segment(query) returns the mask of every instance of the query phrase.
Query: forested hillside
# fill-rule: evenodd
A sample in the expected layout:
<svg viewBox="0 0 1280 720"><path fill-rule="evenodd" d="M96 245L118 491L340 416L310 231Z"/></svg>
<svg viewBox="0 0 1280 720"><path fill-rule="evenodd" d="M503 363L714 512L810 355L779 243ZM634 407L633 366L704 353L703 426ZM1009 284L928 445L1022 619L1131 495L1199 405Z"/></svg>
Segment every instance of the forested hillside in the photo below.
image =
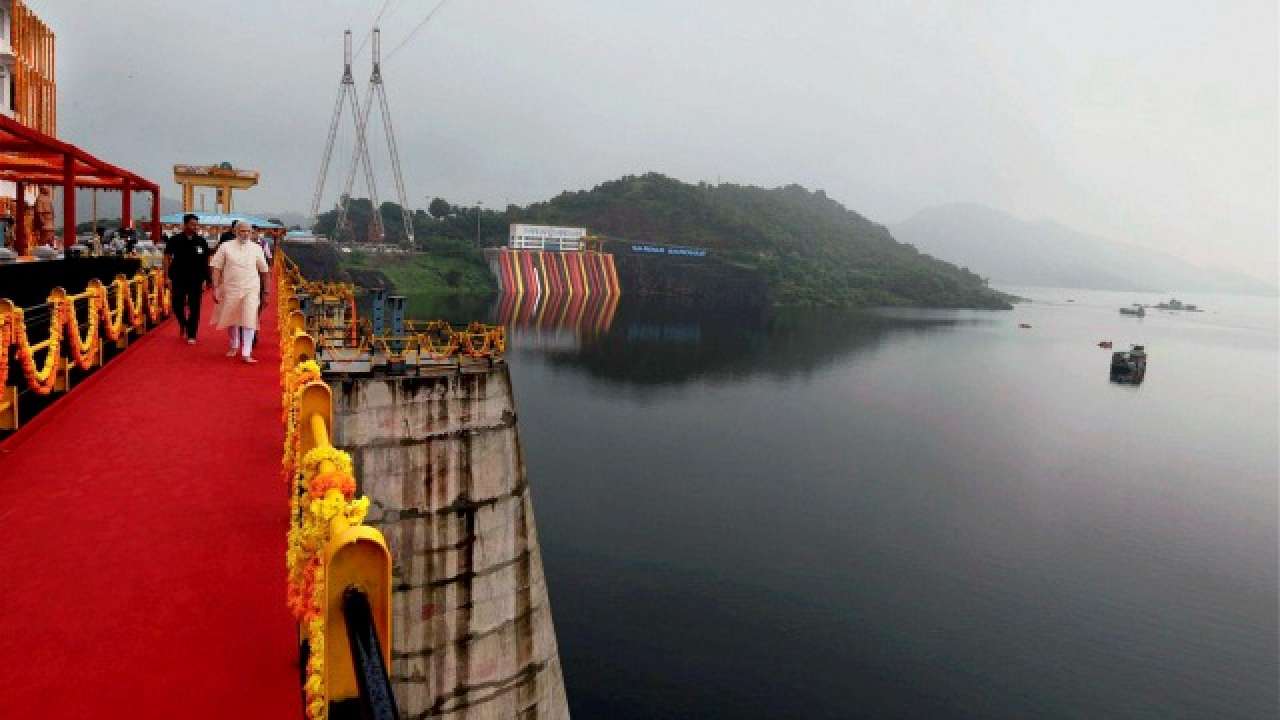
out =
<svg viewBox="0 0 1280 720"><path fill-rule="evenodd" d="M565 192L545 202L493 211L455 206L437 198L427 212L419 210L413 216L417 244L421 249L463 256L478 243L484 246L505 244L509 223L522 222L583 226L600 235L630 241L697 246L712 249L714 259L758 271L765 278L773 304L851 306L895 305L1008 308L1007 297L987 287L982 277L896 242L885 227L870 221L819 192L793 185L771 189L731 184L691 184L653 173L605 182L588 191ZM372 208L367 200L353 199L350 212L357 238L365 233ZM397 205L382 203L383 218L391 243L404 238ZM320 216L316 232L332 233L335 217L333 211ZM474 251L473 262L483 262Z"/></svg>
<svg viewBox="0 0 1280 720"><path fill-rule="evenodd" d="M977 274L926 255L896 241L885 228L848 209L824 194L794 185L770 189L732 184L690 185L657 173L606 182L588 191L564 193L547 202L534 204L522 210L521 220L554 224L585 225L600 234L639 241L707 247L723 259L760 270L766 277L775 303L806 305L895 305L1007 307L1006 297L988 288Z"/></svg>

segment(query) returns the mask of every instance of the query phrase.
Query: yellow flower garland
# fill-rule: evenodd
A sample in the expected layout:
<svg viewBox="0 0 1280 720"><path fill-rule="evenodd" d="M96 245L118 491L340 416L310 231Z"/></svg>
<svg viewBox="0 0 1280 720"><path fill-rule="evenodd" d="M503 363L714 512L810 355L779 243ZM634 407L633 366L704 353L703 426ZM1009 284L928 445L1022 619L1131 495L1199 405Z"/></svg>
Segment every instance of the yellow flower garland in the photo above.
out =
<svg viewBox="0 0 1280 720"><path fill-rule="evenodd" d="M123 323L125 302L122 282L118 278L111 286L116 292L116 309L111 311L108 292L106 286L99 286L99 308L104 325L104 332L109 341L117 341L124 329Z"/></svg>
<svg viewBox="0 0 1280 720"><path fill-rule="evenodd" d="M17 320L14 325L14 339L17 345L17 356L27 379L29 389L41 395L48 395L52 390L56 381L55 372L60 354L60 343L62 331L63 314L56 305L50 319L50 335L42 368L36 369L33 350L28 338L22 309L17 310Z"/></svg>
<svg viewBox="0 0 1280 720"><path fill-rule="evenodd" d="M283 418L286 426L282 472L290 487L290 527L287 537L286 563L288 583L287 602L304 632L310 650L304 686L307 718L322 720L327 717L327 698L324 685L324 623L322 615L324 592L323 549L330 540L333 519L341 515L353 526L362 523L370 506L367 498L356 498L351 455L332 447L316 447L300 457L300 427L299 408L301 393L308 383L321 379L321 368L312 359L285 369L287 352L282 352ZM320 469L325 462L333 464L333 470L322 473ZM282 316L288 305L280 303Z"/></svg>
<svg viewBox="0 0 1280 720"><path fill-rule="evenodd" d="M110 340L117 341L124 329L125 312L129 311L130 323L139 328L146 326L141 299L148 297L145 290L148 276L139 273L132 282L117 278L113 283L117 299L114 313L111 308L107 287L95 284L97 289L88 293L86 330L81 335L75 302L69 297L50 300L49 338L45 343L43 361L37 366L34 349L30 341L22 308L0 320L0 385L8 375L10 347L22 370L30 390L40 395L51 394L56 384L65 340L69 350L69 360L82 370L90 369L104 335ZM157 310L151 313L153 319L158 319L159 313L168 314L167 305L161 310L157 304ZM129 287L136 286L137 302Z"/></svg>
<svg viewBox="0 0 1280 720"><path fill-rule="evenodd" d="M98 331L99 318L97 311L97 297L91 293L88 298L88 323L85 339L81 339L79 332L79 324L76 314L75 303L68 298L65 305L67 332L70 342L72 361L82 370L87 370L91 366L94 352L97 348L100 339Z"/></svg>
<svg viewBox="0 0 1280 720"><path fill-rule="evenodd" d="M136 328L142 326L144 322L143 309L143 302L144 290L142 277L138 276L133 280L125 282L125 301L130 324Z"/></svg>
<svg viewBox="0 0 1280 720"><path fill-rule="evenodd" d="M11 343L12 332L10 316L0 316L0 385L7 383L9 364L9 347Z"/></svg>

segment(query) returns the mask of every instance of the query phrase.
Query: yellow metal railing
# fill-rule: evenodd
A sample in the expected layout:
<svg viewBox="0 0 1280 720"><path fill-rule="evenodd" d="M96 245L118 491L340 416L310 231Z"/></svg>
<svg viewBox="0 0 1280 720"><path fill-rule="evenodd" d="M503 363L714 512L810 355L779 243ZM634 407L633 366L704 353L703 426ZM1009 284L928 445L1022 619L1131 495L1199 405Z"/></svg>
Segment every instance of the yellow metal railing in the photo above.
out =
<svg viewBox="0 0 1280 720"><path fill-rule="evenodd" d="M507 347L506 326L474 322L459 330L443 320L423 321L405 320L403 331L396 335L388 332L375 335L369 322L357 317L354 286L344 283L309 281L304 278L296 264L278 252L283 277L290 280L290 293L305 295L317 310L305 319L296 303L289 308L297 317L282 316L283 321L296 323L314 338L318 349L322 348L334 359L346 359L376 350L389 357L403 358L411 355L421 360L448 360L498 358L505 354ZM341 316L336 318L327 311L336 308L343 309Z"/></svg>
<svg viewBox="0 0 1280 720"><path fill-rule="evenodd" d="M160 269L137 272L131 279L118 274L108 287L94 278L83 292L71 295L61 288L52 289L45 305L49 310L47 337L33 343L29 336L28 309L16 307L12 301L0 298L0 430L15 430L21 421L19 407L20 387L9 384L11 354L18 363L28 391L41 396L70 389L70 367L88 370L103 363L103 342L113 342L119 348L126 347L130 334L139 335L169 314L171 292ZM86 323L82 336L77 303L84 303Z"/></svg>
<svg viewBox="0 0 1280 720"><path fill-rule="evenodd" d="M306 664L304 688L307 717L316 720L326 718L332 703L358 697L359 688L349 646L343 604L344 593L354 589L368 597L385 667L390 668L391 640L391 557L380 531L362 524L369 505L367 497L358 497L351 456L332 445L332 395L315 360L317 345L297 307L297 293L308 292L296 267L279 251L275 264L280 332L281 377L285 434L282 474L290 489L290 525L286 563L288 571L288 604L297 621Z"/></svg>

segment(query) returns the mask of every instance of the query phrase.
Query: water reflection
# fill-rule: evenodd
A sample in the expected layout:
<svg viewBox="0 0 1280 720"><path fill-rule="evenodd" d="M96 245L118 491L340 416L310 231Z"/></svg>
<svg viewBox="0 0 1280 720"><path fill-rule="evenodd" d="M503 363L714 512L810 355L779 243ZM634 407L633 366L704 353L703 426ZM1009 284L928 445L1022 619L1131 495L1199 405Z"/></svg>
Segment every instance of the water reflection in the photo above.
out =
<svg viewBox="0 0 1280 720"><path fill-rule="evenodd" d="M741 379L753 376L786 377L820 370L848 354L876 350L891 334L939 332L959 325L995 322L991 318L950 313L906 314L765 308L731 310L707 308L688 303L625 297L601 332L575 334L577 343L546 342L558 330L547 323L527 325L521 341L513 342L513 349L545 352L552 364L581 368L596 378L624 385L673 385L703 379Z"/></svg>
<svg viewBox="0 0 1280 720"><path fill-rule="evenodd" d="M589 337L609 332L620 300L616 295L571 296L563 295L540 296L503 294L499 296L490 309L490 322L508 327L513 338L527 340L541 347L548 338Z"/></svg>
<svg viewBox="0 0 1280 720"><path fill-rule="evenodd" d="M581 368L600 380L626 385L673 385L701 379L742 379L754 376L786 377L818 371L850 353L877 351L891 336L936 333L967 325L987 325L1008 321L1004 314L967 311L884 310L859 312L817 308L711 308L687 301L640 297L499 295L491 298L410 293L407 297L407 316L416 319L444 319L459 327L477 319L508 327L511 353L534 352L547 356L552 364Z"/></svg>
<svg viewBox="0 0 1280 720"><path fill-rule="evenodd" d="M1276 559L1276 339L1273 320L1247 327L1249 304L1219 316L1150 318L1139 328L1114 313L1118 298L1072 290L1076 304L1020 304L1013 312L911 311L863 313L770 310L735 314L623 296L610 330L569 348L540 350L516 342L510 358L519 397L521 441L538 504L538 520L567 688L575 716L626 720L665 716L755 718L1274 717L1277 704ZM1140 386L1119 387L1106 381L1110 352L1096 346L1101 337L1149 348L1158 370Z"/></svg>

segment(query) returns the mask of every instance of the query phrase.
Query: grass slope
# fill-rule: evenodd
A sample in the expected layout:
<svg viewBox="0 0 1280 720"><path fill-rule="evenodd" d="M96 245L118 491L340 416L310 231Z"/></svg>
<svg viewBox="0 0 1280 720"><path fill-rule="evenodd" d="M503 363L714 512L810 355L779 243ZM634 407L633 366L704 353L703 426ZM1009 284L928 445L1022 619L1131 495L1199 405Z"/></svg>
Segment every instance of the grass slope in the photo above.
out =
<svg viewBox="0 0 1280 720"><path fill-rule="evenodd" d="M496 284L487 266L479 255L442 255L429 253L391 254L354 252L344 255L343 264L345 269L359 271L377 271L383 273L399 293L429 294L490 295L496 291Z"/></svg>

